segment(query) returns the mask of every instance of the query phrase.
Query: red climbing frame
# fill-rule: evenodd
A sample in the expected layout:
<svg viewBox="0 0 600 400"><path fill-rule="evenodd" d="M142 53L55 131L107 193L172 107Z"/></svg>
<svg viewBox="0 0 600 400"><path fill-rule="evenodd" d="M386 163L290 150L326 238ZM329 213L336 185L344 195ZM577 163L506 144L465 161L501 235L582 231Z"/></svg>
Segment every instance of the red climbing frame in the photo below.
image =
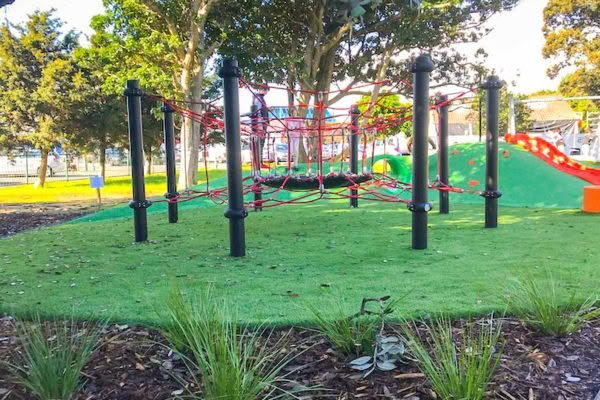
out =
<svg viewBox="0 0 600 400"><path fill-rule="evenodd" d="M245 204L245 208L267 208L281 205L304 204L326 199L331 200L356 198L365 200L408 204L409 200L399 198L404 194L411 191L411 184L399 181L390 176L372 172L375 153L375 139L378 132L412 119L405 108L389 108L380 103L386 96L393 95L402 84L411 87L409 83L402 81L392 85L388 81L372 82L345 89L325 92L304 91L248 82L240 77L240 85L250 91L268 113L267 121L259 120L260 124L266 122L268 128L266 132L252 129L252 123L241 122L241 134L249 141L253 174L244 179L244 195L257 192L262 195ZM380 96L379 100L359 114L361 123L359 129L350 129L351 117L350 108L324 106L321 100L316 102L312 118L298 117L279 118L257 93L258 89L282 90L305 94L321 99L325 95L369 87L375 85L387 85L391 88ZM177 197L153 202L185 202L200 198L207 198L218 204L225 204L227 197L227 187L211 188L208 174L207 151L209 132L224 129L222 108L214 104L221 99L201 103L204 110L202 114L191 111L191 106L196 103L189 101L167 99L159 95L146 94L146 96L167 104L178 114L202 125L204 134L202 140L206 181L204 190L184 190ZM318 159L307 162L317 161L317 173L301 175L293 173L289 141L291 121L296 121L293 131L300 133L311 147L316 145ZM253 147L262 138L268 143L270 137L277 137L288 141L287 172L282 174L270 165L260 165ZM363 173L352 174L344 170L345 153L344 142L352 134L360 135L362 144ZM324 138L341 141L342 149L338 171L333 170L334 154L327 159L323 156ZM430 185L431 189L456 193L481 194L481 191L460 188L442 184L437 180ZM370 116L371 110L377 106L386 108L391 114L383 118ZM438 109L464 96L472 91L457 93L446 102L432 105L431 109ZM284 191L303 192L291 200L277 199L277 195ZM330 163L330 172L323 174L323 165L326 161ZM367 152L371 151L371 166L366 166ZM325 108L334 111L335 115L325 117ZM308 108L310 104L296 104L297 109Z"/></svg>

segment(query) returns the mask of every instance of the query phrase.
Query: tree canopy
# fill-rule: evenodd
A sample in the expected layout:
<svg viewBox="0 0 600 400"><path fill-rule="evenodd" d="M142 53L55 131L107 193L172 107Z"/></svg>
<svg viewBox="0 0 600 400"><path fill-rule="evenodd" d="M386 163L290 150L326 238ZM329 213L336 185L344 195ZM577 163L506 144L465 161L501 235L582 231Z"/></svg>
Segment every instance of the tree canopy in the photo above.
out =
<svg viewBox="0 0 600 400"><path fill-rule="evenodd" d="M412 135L412 122L408 120L401 122L397 122L404 118L408 118L412 113L412 103L401 103L398 95L386 93L382 93L374 106L371 107L371 96L367 95L362 96L358 103L361 114L369 114L365 119L367 125L377 125L380 123L387 126L383 129L379 129L376 136L380 139L402 133L409 137Z"/></svg>
<svg viewBox="0 0 600 400"><path fill-rule="evenodd" d="M0 32L0 90L3 94L0 98L0 124L20 139L39 149L42 155L39 185L44 186L48 152L70 131L71 106L83 96L84 79L72 60L71 54L77 43L77 35L72 31L61 33L62 22L52 16L52 11L38 12L31 15L25 24L2 28Z"/></svg>
<svg viewBox="0 0 600 400"><path fill-rule="evenodd" d="M188 1L170 0L141 0L137 1L119 0L103 0L107 13L93 17L92 24L95 32L91 39L92 46L87 57L101 60L105 68L104 89L115 93L121 93L127 79L140 79L142 87L156 91L163 95L189 101L194 112L199 114L203 111L200 102L206 89L209 85L211 72L209 62L222 43L237 29L244 13L231 11L234 6L238 11L247 5L245 0L230 2L222 0L192 0ZM197 180L198 150L200 142L201 126L187 118L181 125L181 165L187 165L187 169L180 168L180 186L194 185Z"/></svg>
<svg viewBox="0 0 600 400"><path fill-rule="evenodd" d="M562 81L560 85L561 94L568 96L595 95L600 94L600 2L596 0L550 0L544 10L544 33L546 41L543 51L544 57L553 59L554 64L548 71L549 77L555 77L562 71L571 68L575 68L574 72L569 73Z"/></svg>

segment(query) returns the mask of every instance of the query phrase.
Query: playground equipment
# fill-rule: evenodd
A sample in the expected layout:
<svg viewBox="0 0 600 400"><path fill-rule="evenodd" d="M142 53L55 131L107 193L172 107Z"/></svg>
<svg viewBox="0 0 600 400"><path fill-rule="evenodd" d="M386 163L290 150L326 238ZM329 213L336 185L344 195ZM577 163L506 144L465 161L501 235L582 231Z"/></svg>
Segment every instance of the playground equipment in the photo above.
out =
<svg viewBox="0 0 600 400"><path fill-rule="evenodd" d="M505 134L505 142L514 144L530 152L556 169L584 180L594 185L600 185L600 169L589 167L578 162L567 156L556 147L541 137L536 137L521 133L515 134Z"/></svg>
<svg viewBox="0 0 600 400"><path fill-rule="evenodd" d="M225 59L218 75L223 79L223 111L212 104L205 104L205 114L197 114L184 107L186 102L172 100L149 94L145 96L163 101L165 145L167 168L167 192L164 199L154 202L169 202L169 222L177 223L177 203L204 196L220 204L227 202L225 217L229 219L230 254L235 257L245 256L244 220L250 208L259 211L263 208L286 204L301 204L323 199L348 199L351 207L357 208L359 199L378 201L404 203L412 213L412 249L427 249L427 220L432 207L428 200L428 189L438 190L440 194L440 213L449 213L449 192L478 194L485 198L485 228L497 228L497 200L501 194L498 190L498 115L499 93L502 83L497 77L491 75L482 87L487 91L486 184L484 192L450 186L448 180L448 104L468 92L462 93L452 99L442 96L437 98L435 104L430 105L429 76L434 67L429 55L420 55L411 68L413 79L413 114L411 118L402 117L398 110L392 110L391 117L375 119L369 116L369 112L378 102L363 112L355 105L343 116L347 120L333 125L326 123L322 92L311 93L315 99L312 119L293 117L283 121L269 109L256 89L265 86L244 82L235 59ZM174 145L173 112L201 124L204 128L203 148L206 153L207 130L217 128L225 130L227 158L227 188L210 188L207 174L206 190L185 189L181 194L176 191ZM132 164L133 198L129 205L133 209L136 242L148 240L146 210L152 203L145 199L142 145L141 100L142 92L137 81L128 81L125 93L127 97ZM394 177L372 171L375 160L375 142L378 130L412 119L413 123L412 183L403 182ZM280 123L277 133L288 141L287 168L264 166L262 152L264 143L269 147L270 124ZM428 127L429 115L432 110L439 113L439 168L437 180L430 184L428 173ZM294 173L290 151L291 135L294 130L302 132L313 147L313 160L309 149L306 172ZM255 105L250 111L251 123L240 123L239 96L240 82L255 95ZM339 171L335 172L334 153L330 156L328 172L323 154L325 138L330 136L333 149L335 136L341 137L341 156L338 161ZM243 137L251 145L252 171L250 176L244 177L242 172L241 142ZM280 200L276 196L285 190L297 193L297 197L290 200ZM344 170L345 160L344 145L347 138L349 143L349 170ZM359 142L362 137L362 170L359 171ZM372 151L370 159L366 157L370 142ZM253 195L253 200L243 201L246 195ZM408 192L412 195L410 200L403 198ZM382 84L387 82L376 82L365 85ZM313 161L316 165L312 174Z"/></svg>
<svg viewBox="0 0 600 400"><path fill-rule="evenodd" d="M583 193L583 211L589 213L600 213L600 186L585 186Z"/></svg>

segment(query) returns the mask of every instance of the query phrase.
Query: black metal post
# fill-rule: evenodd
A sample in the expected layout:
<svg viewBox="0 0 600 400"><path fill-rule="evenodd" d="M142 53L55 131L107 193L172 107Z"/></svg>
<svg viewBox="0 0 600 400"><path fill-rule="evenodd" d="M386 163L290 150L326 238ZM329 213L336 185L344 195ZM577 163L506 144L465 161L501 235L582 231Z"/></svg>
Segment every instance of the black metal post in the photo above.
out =
<svg viewBox="0 0 600 400"><path fill-rule="evenodd" d="M359 121L360 111L358 105L353 105L351 109L351 131L350 154L350 169L352 174L358 174L358 152L359 134L358 136L359 128ZM356 196L358 195L358 191L354 189L351 190L350 206L354 208L358 208L358 199Z"/></svg>
<svg viewBox="0 0 600 400"><path fill-rule="evenodd" d="M438 154L439 176L440 183L444 185L449 185L449 169L448 146L448 95L439 95L436 100L439 106L439 141ZM440 214L449 214L449 192L444 190L439 190Z"/></svg>
<svg viewBox="0 0 600 400"><path fill-rule="evenodd" d="M411 70L414 76L413 125L413 159L412 202L408 205L412 213L412 249L427 249L427 225L428 219L427 214L432 208L428 200L428 129L429 107L429 74L435 69L430 55L424 54L416 58Z"/></svg>
<svg viewBox="0 0 600 400"><path fill-rule="evenodd" d="M128 120L129 139L132 170L133 200L129 202L129 206L133 209L134 217L135 238L136 242L141 242L146 241L148 236L147 229L147 215L146 208L152 204L145 197L144 166L142 125L141 98L144 92L140 89L139 80L128 80L124 94L127 98Z"/></svg>
<svg viewBox="0 0 600 400"><path fill-rule="evenodd" d="M245 255L245 242L244 219L248 214L244 208L243 195L240 126L239 103L239 80L240 74L237 62L234 58L225 58L218 75L223 78L225 127L227 162L228 196L228 207L224 214L229 220L230 254L234 257L240 257Z"/></svg>
<svg viewBox="0 0 600 400"><path fill-rule="evenodd" d="M260 175L260 171L262 164L262 143L259 136L259 108L256 104L252 104L250 113L251 117L251 123L252 135L251 139L252 147L252 153L253 162L255 162L259 165L256 165L257 170L257 174ZM259 191L254 192L255 207L255 211L262 211L262 207L260 202L262 199L262 193ZM260 189L260 185L258 185L259 190ZM276 154L275 156L275 162L276 160Z"/></svg>
<svg viewBox="0 0 600 400"><path fill-rule="evenodd" d="M163 125L166 160L167 193L164 196L169 200L176 199L178 195L177 190L175 152L175 140L173 114L174 110L165 101L161 109L163 113ZM178 204L175 202L168 202L168 218L170 223L177 223L178 219Z"/></svg>
<svg viewBox="0 0 600 400"><path fill-rule="evenodd" d="M498 189L498 144L499 122L499 112L500 90L504 83L496 76L490 76L482 86L483 89L487 91L486 118L486 168L485 191L482 195L485 199L485 228L496 228L498 223L498 198L502 196Z"/></svg>

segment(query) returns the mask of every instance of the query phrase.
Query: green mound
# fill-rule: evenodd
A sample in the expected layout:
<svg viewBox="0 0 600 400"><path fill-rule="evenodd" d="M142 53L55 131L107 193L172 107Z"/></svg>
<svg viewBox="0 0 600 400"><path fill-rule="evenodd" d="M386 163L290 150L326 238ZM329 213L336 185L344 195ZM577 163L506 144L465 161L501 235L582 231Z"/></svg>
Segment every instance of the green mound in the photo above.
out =
<svg viewBox="0 0 600 400"><path fill-rule="evenodd" d="M556 170L530 153L510 144L500 143L499 166L499 187L503 194L499 201L503 206L565 208L580 208L582 203L583 187L588 185L585 181ZM451 146L449 150L450 170L450 183L454 186L479 190L484 190L485 168L485 144L466 144ZM73 223L108 220L119 218L130 218L132 214L131 209L125 204L74 220ZM406 157L388 156L396 178L402 181L411 181L411 175L406 170L408 165ZM484 199L477 195L450 193L450 203L483 204ZM180 204L180 210L185 210L215 206L215 202L208 199L198 199ZM433 182L437 175L437 154L431 154L430 159L430 178ZM149 215L166 212L167 208L166 203L157 203L148 209ZM275 197L280 200L287 200L300 196L301 193L282 191ZM211 180L211 188L225 187L226 178ZM438 191L430 191L430 199L434 201L438 198ZM334 166L335 171L347 167L347 163L341 167L339 163ZM329 165L325 162L324 173L329 173ZM286 173L284 167L278 167L278 173ZM304 173L307 168L302 165L298 173ZM244 200L251 201L253 195L249 193ZM474 187L468 183L474 180L478 182ZM317 171L317 165L313 162L312 170ZM383 157L378 155L375 161ZM402 198L409 198L406 193ZM201 185L200 190L205 188Z"/></svg>
<svg viewBox="0 0 600 400"><path fill-rule="evenodd" d="M499 188L503 195L499 201L499 205L525 207L573 208L580 209L582 204L583 187L589 185L587 182L557 170L528 152L516 146L504 143L499 143ZM452 146L449 151L450 171L450 183L454 186L484 190L485 168L485 144L467 144ZM483 198L474 195L450 193L451 203L483 203ZM430 178L435 179L437 173L437 155L430 157ZM480 183L475 186L469 186L469 180L476 180ZM436 193L431 199L437 199Z"/></svg>

